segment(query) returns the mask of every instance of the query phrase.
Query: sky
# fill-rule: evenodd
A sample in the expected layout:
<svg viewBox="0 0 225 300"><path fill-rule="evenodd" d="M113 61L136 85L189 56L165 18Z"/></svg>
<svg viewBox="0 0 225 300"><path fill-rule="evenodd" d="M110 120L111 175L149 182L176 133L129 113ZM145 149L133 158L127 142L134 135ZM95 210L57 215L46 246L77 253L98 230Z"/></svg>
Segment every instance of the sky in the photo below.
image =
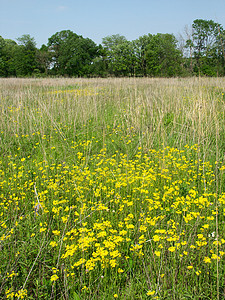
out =
<svg viewBox="0 0 225 300"><path fill-rule="evenodd" d="M190 26L195 19L213 20L222 25L225 30L225 0L28 0L0 0L0 35L5 39L11 39L15 40L25 34L30 34L36 41L38 48L43 44L47 44L49 38L54 34L62 30L70 30L79 35L93 40L96 44L100 44L103 38L110 35L117 34L124 35L129 41L134 40L148 33L154 34L161 33L173 33L176 37L180 34L184 35L184 30L185 26Z"/></svg>

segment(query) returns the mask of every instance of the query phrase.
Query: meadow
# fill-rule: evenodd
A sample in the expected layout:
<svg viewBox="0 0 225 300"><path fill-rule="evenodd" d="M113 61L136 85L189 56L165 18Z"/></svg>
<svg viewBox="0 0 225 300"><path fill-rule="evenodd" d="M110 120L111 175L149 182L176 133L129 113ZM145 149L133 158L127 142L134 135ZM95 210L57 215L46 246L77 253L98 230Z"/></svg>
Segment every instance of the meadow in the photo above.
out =
<svg viewBox="0 0 225 300"><path fill-rule="evenodd" d="M10 79L0 79L0 299L202 299L225 299L225 78L182 78L162 79L158 78L56 79Z"/></svg>

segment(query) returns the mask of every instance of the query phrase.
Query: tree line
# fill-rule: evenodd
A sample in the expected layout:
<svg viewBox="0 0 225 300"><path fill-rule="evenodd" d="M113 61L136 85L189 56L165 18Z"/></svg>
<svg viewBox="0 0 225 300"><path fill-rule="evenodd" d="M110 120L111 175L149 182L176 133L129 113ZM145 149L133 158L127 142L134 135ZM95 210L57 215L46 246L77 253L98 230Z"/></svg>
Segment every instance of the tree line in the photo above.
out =
<svg viewBox="0 0 225 300"><path fill-rule="evenodd" d="M124 36L118 34L105 37L102 40L102 44L98 45L89 38L85 38L69 30L64 30L56 33L49 38L47 45L42 45L39 50L36 45L35 39L28 34L24 35L16 40L5 39L0 36L0 77L60 76L77 77L92 77L97 76L101 77L112 76L141 76L164 77L187 76L197 75L206 76L225 76L225 31L221 25L211 20L195 19L190 28L186 27L185 33L177 38L172 34L150 34L144 35L135 40L131 41L127 40Z"/></svg>

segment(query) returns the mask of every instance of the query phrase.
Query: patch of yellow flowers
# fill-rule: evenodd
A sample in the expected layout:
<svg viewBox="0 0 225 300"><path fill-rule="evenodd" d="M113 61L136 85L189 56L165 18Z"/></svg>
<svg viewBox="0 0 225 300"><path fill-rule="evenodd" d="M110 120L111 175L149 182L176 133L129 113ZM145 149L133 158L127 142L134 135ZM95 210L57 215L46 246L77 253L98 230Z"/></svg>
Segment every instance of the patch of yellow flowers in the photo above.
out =
<svg viewBox="0 0 225 300"><path fill-rule="evenodd" d="M224 261L225 247L225 232L219 228L219 235L211 234L215 231L215 218L225 216L225 194L217 195L213 192L213 185L215 181L212 165L208 162L203 162L197 158L198 145L182 150L167 147L159 151L153 150L142 153L140 148L134 158L130 159L127 155L117 152L113 155L109 156L105 147L100 153L87 157L84 152L75 150L75 162L71 164L50 163L46 161L39 162L34 159L32 163L34 172L32 178L29 170L21 166L26 160L8 162L8 170L0 169L0 188L4 191L8 186L11 192L7 195L2 192L0 209L1 243L5 243L13 237L14 233L12 229L16 227L33 213L37 203L33 189L36 183L39 204L42 208L36 216L32 230L41 237L49 233L48 250L52 256L58 258L57 266L52 266L57 269L60 264L66 266L68 280L73 280L74 276L82 272L89 274L100 274L102 270L108 269L122 277L128 269L128 263L131 259L141 265L144 259L146 264L154 264L156 275L159 279L159 285L170 276L168 264L175 268L180 264L185 265L189 271L201 276L210 264L214 269L217 263ZM11 209L23 212L24 217L11 228L7 225L8 213ZM60 279L60 273L55 270L49 279L53 283ZM21 290L13 294L21 299L26 296L26 290ZM145 293L149 296L154 296L158 292L153 289ZM162 265L163 277L159 272L158 265ZM10 298L12 294L8 289L5 298ZM48 220L53 220L49 229ZM27 204L27 194L31 203ZM6 179L5 172L10 174ZM74 141L73 148L77 149ZM14 275L9 275L11 280ZM34 232L31 238L35 238Z"/></svg>

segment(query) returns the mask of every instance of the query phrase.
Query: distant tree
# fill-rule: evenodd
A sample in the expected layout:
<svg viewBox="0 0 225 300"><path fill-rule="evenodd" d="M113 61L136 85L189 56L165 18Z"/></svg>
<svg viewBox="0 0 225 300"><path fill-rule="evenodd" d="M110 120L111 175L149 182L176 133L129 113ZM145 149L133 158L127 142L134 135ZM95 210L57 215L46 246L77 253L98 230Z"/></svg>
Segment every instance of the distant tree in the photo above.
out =
<svg viewBox="0 0 225 300"><path fill-rule="evenodd" d="M147 74L147 55L146 57L147 51L147 47L150 42L152 35L150 34L146 35L144 35L133 41L134 49L136 60L135 74L137 75L146 76Z"/></svg>
<svg viewBox="0 0 225 300"><path fill-rule="evenodd" d="M4 77L6 72L5 59L4 54L5 42L4 37L3 39L0 35L0 76L3 77Z"/></svg>
<svg viewBox="0 0 225 300"><path fill-rule="evenodd" d="M23 46L27 48L25 49L29 49L31 50L36 49L36 43L34 37L32 37L28 34L25 34L21 36L22 37L17 38L18 44Z"/></svg>
<svg viewBox="0 0 225 300"><path fill-rule="evenodd" d="M122 44L127 41L126 37L118 34L114 34L116 35L107 36L102 39L102 42L103 46L109 53L112 52L117 45Z"/></svg>
<svg viewBox="0 0 225 300"><path fill-rule="evenodd" d="M0 76L3 77L14 76L16 75L15 60L15 54L17 50L18 46L16 42L12 40L8 39L3 39L1 36L0 38Z"/></svg>
<svg viewBox="0 0 225 300"><path fill-rule="evenodd" d="M162 34L158 33L160 34L153 35L150 40L147 46L146 59L147 69L148 75L155 76L171 77L172 76L179 76L181 71L182 54L180 50L177 49L177 41L173 34Z"/></svg>
<svg viewBox="0 0 225 300"><path fill-rule="evenodd" d="M222 29L221 25L214 22L215 21L209 20L210 21L199 19L195 19L197 20L194 20L192 25L193 31L192 37L193 36L194 49L196 57L200 57L208 53L214 46L218 41L218 33L219 35L218 29L218 25Z"/></svg>
<svg viewBox="0 0 225 300"><path fill-rule="evenodd" d="M73 76L84 76L90 73L91 65L94 59L98 54L98 47L91 39L85 38L76 34L69 30L63 30L65 31L58 32L51 36L48 41L48 48L52 55L52 70L55 74Z"/></svg>
<svg viewBox="0 0 225 300"><path fill-rule="evenodd" d="M195 65L194 69L196 73L199 73L211 76L217 75L222 72L224 72L222 65L224 65L224 57L223 53L224 49L224 31L222 25L216 23L212 20L197 19L193 21L192 28L192 33L191 38L186 41L186 47L190 49L193 53L193 56L195 60Z"/></svg>
<svg viewBox="0 0 225 300"><path fill-rule="evenodd" d="M112 65L112 69L115 76L134 76L135 68L135 58L133 44L129 41L124 41L123 43L116 45L113 51L114 57L114 59Z"/></svg>
<svg viewBox="0 0 225 300"><path fill-rule="evenodd" d="M98 47L97 55L93 60L93 62L90 67L91 74L94 76L106 77L108 75L107 64L107 53L106 48L105 50L101 44Z"/></svg>
<svg viewBox="0 0 225 300"><path fill-rule="evenodd" d="M19 46L16 51L15 55L15 59L16 75L19 76L31 76L33 73L36 68L37 70L37 63L36 54L37 52L36 43L33 37L31 37L28 33L17 39Z"/></svg>
<svg viewBox="0 0 225 300"><path fill-rule="evenodd" d="M15 41L10 39L5 39L5 46L4 50L5 52L5 56L6 62L7 72L6 76L16 76L16 72L15 59L16 53L19 47Z"/></svg>
<svg viewBox="0 0 225 300"><path fill-rule="evenodd" d="M107 36L102 39L102 45L105 52L105 62L107 70L109 74L114 75L115 66L116 58L117 60L115 49L117 46L126 42L127 42L127 39L125 37L118 34L114 34L116 35Z"/></svg>
<svg viewBox="0 0 225 300"><path fill-rule="evenodd" d="M125 37L118 34L114 35L108 36L102 39L103 48L105 49L106 53L106 60L108 71L111 75L118 76L133 76L135 71L135 62L136 60L134 50L134 44L126 39Z"/></svg>
<svg viewBox="0 0 225 300"><path fill-rule="evenodd" d="M45 74L47 76L51 67L52 53L51 53L46 45L42 45L40 49L39 48L36 54L37 60L37 65L40 72L41 73Z"/></svg>

